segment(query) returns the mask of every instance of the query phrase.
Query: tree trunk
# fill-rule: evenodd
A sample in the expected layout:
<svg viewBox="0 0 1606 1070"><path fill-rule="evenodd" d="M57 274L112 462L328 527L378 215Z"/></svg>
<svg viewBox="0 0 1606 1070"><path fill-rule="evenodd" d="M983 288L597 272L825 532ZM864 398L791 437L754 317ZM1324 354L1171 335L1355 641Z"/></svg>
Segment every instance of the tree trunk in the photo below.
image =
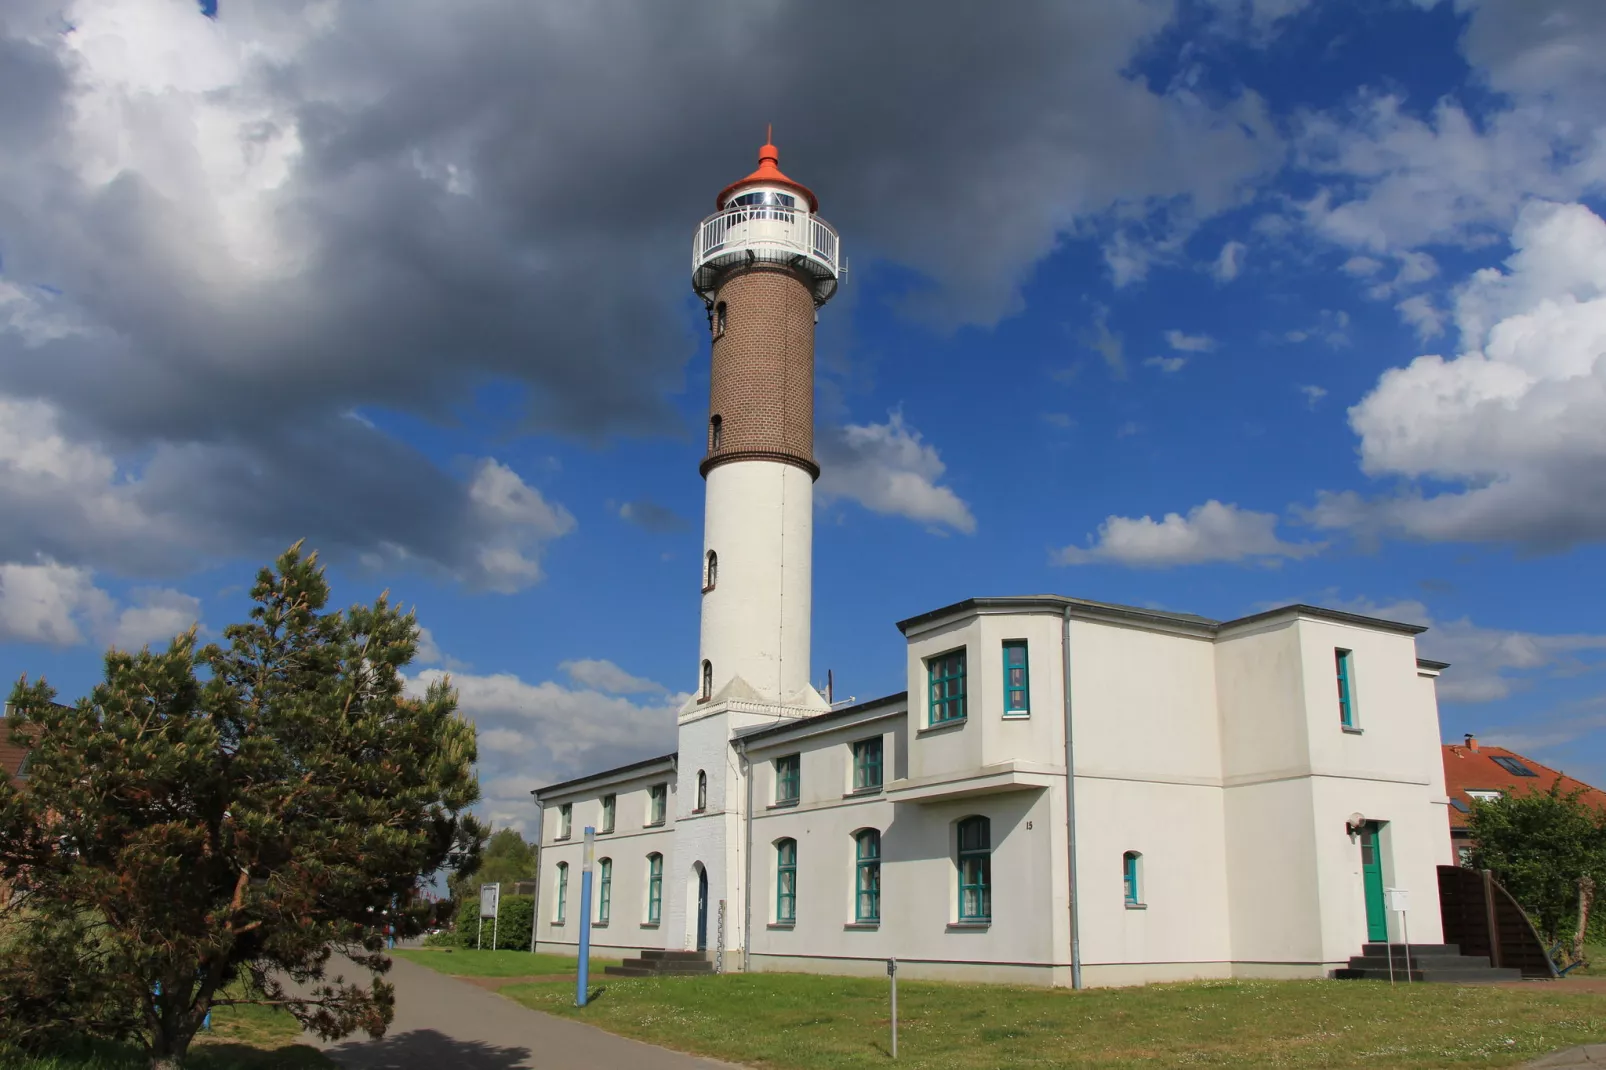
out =
<svg viewBox="0 0 1606 1070"><path fill-rule="evenodd" d="M1579 879L1579 902L1577 926L1573 942L1572 959L1575 963L1582 959L1585 939L1595 891L1595 883L1592 877L1584 876Z"/></svg>

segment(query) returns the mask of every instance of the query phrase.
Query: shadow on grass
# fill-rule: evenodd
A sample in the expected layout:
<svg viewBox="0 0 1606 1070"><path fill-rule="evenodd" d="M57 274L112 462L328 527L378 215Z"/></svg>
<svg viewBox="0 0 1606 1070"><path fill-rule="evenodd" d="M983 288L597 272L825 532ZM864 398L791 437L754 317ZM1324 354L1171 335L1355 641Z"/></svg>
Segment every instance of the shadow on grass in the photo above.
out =
<svg viewBox="0 0 1606 1070"><path fill-rule="evenodd" d="M230 1042L210 1042L192 1046L186 1065L191 1070L326 1070L331 1064L319 1051L305 1044L288 1044L280 1048L271 1050ZM148 1064L141 1060L142 1067Z"/></svg>
<svg viewBox="0 0 1606 1070"><path fill-rule="evenodd" d="M478 1042L462 1041L433 1030L422 1029L386 1036L378 1040L356 1039L346 1041L329 1048L326 1053L343 1067L352 1070L477 1070L514 1070L534 1066L532 1051L524 1047L504 1047Z"/></svg>

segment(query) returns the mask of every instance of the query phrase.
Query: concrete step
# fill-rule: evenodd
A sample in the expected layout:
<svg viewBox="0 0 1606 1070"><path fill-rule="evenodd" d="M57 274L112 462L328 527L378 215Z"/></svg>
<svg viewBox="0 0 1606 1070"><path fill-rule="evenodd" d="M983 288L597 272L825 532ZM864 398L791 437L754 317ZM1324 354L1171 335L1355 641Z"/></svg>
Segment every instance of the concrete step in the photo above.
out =
<svg viewBox="0 0 1606 1070"><path fill-rule="evenodd" d="M1397 959L1402 957L1408 945L1413 959L1443 956L1457 956L1461 954L1459 946L1451 944L1411 944L1375 942L1368 942L1363 945L1362 957L1386 957L1391 949Z"/></svg>
<svg viewBox="0 0 1606 1070"><path fill-rule="evenodd" d="M1489 969L1492 964L1487 956L1436 955L1419 956L1413 951L1408 959L1411 969L1446 970ZM1380 969L1387 971L1390 967L1390 959L1385 953L1380 953L1351 957L1348 967L1356 969ZM1407 958L1401 949L1394 949L1392 962L1393 968L1399 971L1407 966Z"/></svg>
<svg viewBox="0 0 1606 1070"><path fill-rule="evenodd" d="M1408 974L1402 967L1397 967L1392 975L1396 982L1461 983L1508 981L1522 980L1521 970L1508 968L1438 969L1434 968L1422 969L1413 968ZM1375 980L1388 981L1390 977L1389 969L1368 968L1342 968L1334 971L1335 978L1353 980Z"/></svg>
<svg viewBox="0 0 1606 1070"><path fill-rule="evenodd" d="M605 966L605 973L617 976L638 977L712 975L714 964L704 961L647 960L633 959L627 960L617 966Z"/></svg>
<svg viewBox="0 0 1606 1070"><path fill-rule="evenodd" d="M644 960L669 961L706 961L708 956L706 951L682 950L664 950L648 949L640 952L640 958Z"/></svg>
<svg viewBox="0 0 1606 1070"><path fill-rule="evenodd" d="M625 964L627 965L609 966L604 967L604 973L611 976L632 977L650 977L658 975L656 970Z"/></svg>

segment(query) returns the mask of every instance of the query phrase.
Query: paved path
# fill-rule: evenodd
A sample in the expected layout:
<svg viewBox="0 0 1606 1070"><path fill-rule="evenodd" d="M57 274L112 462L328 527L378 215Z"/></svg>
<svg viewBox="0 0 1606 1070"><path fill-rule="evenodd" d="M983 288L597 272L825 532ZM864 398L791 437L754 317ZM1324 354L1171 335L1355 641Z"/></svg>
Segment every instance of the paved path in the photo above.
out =
<svg viewBox="0 0 1606 1070"><path fill-rule="evenodd" d="M398 958L386 978L396 986L396 1014L387 1035L376 1041L360 1036L332 1043L309 1039L343 1067L353 1070L596 1070L623 1066L635 1070L731 1070L730 1065L686 1055L609 1034L586 1024L533 1011L485 989Z"/></svg>
<svg viewBox="0 0 1606 1070"><path fill-rule="evenodd" d="M1526 1064L1520 1070L1587 1070L1598 1070L1606 1065L1606 1044L1592 1044L1558 1051Z"/></svg>

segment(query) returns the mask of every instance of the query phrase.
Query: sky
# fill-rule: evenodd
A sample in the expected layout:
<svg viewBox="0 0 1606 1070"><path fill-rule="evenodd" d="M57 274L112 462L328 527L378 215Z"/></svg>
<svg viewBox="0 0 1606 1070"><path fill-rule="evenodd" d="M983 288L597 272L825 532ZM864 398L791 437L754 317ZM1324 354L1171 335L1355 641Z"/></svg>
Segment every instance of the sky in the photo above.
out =
<svg viewBox="0 0 1606 1070"><path fill-rule="evenodd" d="M861 700L904 690L899 620L967 597L1050 592L1227 618L1300 601L1429 625L1418 652L1454 664L1438 684L1444 739L1471 732L1606 786L1606 4L1593 0L1164 0L887 4L545 2L541 0L6 0L0 19L0 677L45 676L69 702L95 685L105 648L160 643L195 623L205 638L246 615L254 572L297 538L321 552L340 606L391 593L425 629L410 687L449 672L479 732L484 815L525 828L531 787L673 749L675 708L696 682L708 333L689 279L689 241L722 187L749 172L770 123L787 173L814 188L850 265L818 328L813 677Z"/></svg>

